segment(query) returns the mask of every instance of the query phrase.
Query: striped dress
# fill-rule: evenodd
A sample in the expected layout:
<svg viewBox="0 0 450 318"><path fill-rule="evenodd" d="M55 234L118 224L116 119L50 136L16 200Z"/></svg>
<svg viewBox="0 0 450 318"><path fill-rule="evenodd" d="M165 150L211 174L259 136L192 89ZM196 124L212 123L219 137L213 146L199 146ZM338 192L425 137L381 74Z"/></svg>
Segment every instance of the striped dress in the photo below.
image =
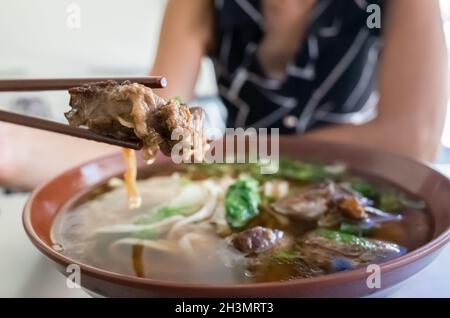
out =
<svg viewBox="0 0 450 318"><path fill-rule="evenodd" d="M287 65L283 79L277 80L267 78L261 68L256 53L259 44L264 34L264 22L262 17L260 0L214 0L215 28L217 45L211 54L219 87L219 93L228 111L227 127L279 128L281 134L300 133L322 126L333 124L363 124L376 117L378 98L376 87L377 69L382 37L381 28L368 28L367 20L370 15L367 10L368 4L375 4L383 8L382 1L350 0L318 0L312 10L306 34L302 44L296 54Z"/></svg>

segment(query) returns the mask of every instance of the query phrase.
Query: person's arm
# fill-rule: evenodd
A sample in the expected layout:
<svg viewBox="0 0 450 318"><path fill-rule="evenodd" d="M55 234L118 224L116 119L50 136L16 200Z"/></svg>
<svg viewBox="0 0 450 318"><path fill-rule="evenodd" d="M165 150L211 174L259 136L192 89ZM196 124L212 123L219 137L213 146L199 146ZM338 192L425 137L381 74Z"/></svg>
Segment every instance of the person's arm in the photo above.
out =
<svg viewBox="0 0 450 318"><path fill-rule="evenodd" d="M347 143L366 145L424 160L434 160L439 144L445 117L447 94L447 58L438 1L408 0L396 0L387 2L389 6L385 16L384 36L385 44L380 65L379 86L380 97L379 106L379 115L374 121L362 126L339 126L315 130L305 136L306 138L330 140Z"/></svg>
<svg viewBox="0 0 450 318"><path fill-rule="evenodd" d="M15 188L25 190L31 190L39 184L74 166L100 156L114 153L118 148L104 144L70 137L49 132L0 122L0 186Z"/></svg>
<svg viewBox="0 0 450 318"><path fill-rule="evenodd" d="M27 190L71 167L97 157L118 151L119 148L51 133L8 124L0 123L0 186L14 187ZM178 96L187 101L193 96L193 91L201 61L210 39L212 13L210 0L171 0L168 4L161 33L160 43L155 64L151 73L166 76L169 82L167 89L158 90L157 94L167 98Z"/></svg>
<svg viewBox="0 0 450 318"><path fill-rule="evenodd" d="M165 76L168 80L168 87L163 90L159 90L157 93L164 97L169 98L176 96L180 97L184 101L190 101L194 96L194 88L199 73L201 61L206 54L207 49L212 45L213 27L212 1L208 0L170 0L167 5L166 12L163 22L155 64L152 70L152 74L159 74Z"/></svg>

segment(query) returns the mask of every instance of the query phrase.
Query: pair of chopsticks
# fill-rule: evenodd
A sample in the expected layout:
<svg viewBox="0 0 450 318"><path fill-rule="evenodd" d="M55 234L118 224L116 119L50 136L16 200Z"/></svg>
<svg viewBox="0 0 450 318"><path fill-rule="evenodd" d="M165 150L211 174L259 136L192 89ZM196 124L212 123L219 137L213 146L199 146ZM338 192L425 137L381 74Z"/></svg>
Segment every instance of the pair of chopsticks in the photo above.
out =
<svg viewBox="0 0 450 318"><path fill-rule="evenodd" d="M111 80L121 83L127 80L133 83L138 83L151 88L166 88L167 82L164 77L130 77L128 78L76 78L54 79L22 79L0 80L0 92L35 91L62 90L67 90L73 87L81 86L87 83ZM95 141L123 147L138 150L142 148L142 143L139 141L132 141L120 140L110 137L101 135L93 132L87 129L72 127L68 125L47 120L18 114L0 110L0 121L2 121L29 127L53 132L71 136Z"/></svg>

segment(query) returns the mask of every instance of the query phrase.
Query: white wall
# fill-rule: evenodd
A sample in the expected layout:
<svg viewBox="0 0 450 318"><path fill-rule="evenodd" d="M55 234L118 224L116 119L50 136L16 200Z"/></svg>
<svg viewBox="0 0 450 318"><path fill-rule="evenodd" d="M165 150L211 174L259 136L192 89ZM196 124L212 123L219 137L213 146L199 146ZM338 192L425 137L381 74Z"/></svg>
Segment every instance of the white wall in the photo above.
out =
<svg viewBox="0 0 450 318"><path fill-rule="evenodd" d="M166 0L0 0L0 78L23 76L37 77L42 76L57 76L146 75L154 60L161 22ZM211 69L206 69L201 75L202 81L198 87L198 93L202 95L215 93ZM78 5L81 11L81 29L71 29L66 25L70 14L66 11L71 3Z"/></svg>
<svg viewBox="0 0 450 318"><path fill-rule="evenodd" d="M52 75L56 73L66 75L84 73L121 71L138 73L147 70L153 60L160 27L160 23L165 5L165 0L79 0L75 1L63 0L41 0L37 1L23 0L0 0L0 37L1 41L0 66L4 73L15 75L17 71L38 75ZM65 11L71 3L78 4L81 10L81 29L70 29L66 24L69 14Z"/></svg>

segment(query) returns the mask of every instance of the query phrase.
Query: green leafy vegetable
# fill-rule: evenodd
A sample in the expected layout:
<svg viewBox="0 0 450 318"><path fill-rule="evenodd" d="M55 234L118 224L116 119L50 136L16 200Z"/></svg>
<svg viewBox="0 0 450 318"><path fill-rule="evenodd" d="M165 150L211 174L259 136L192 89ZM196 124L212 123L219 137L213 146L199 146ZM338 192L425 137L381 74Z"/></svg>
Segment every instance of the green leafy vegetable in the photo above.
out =
<svg viewBox="0 0 450 318"><path fill-rule="evenodd" d="M258 207L261 201L258 187L258 183L255 179L249 178L240 179L230 186L227 191L225 198L226 221L231 228L240 228L247 224L249 220L253 218L259 214L259 210Z"/></svg>
<svg viewBox="0 0 450 318"><path fill-rule="evenodd" d="M176 215L188 215L194 212L193 208L191 207L186 206L184 207L164 207L160 208L157 212L144 215L138 219L135 223L136 224L151 224Z"/></svg>
<svg viewBox="0 0 450 318"><path fill-rule="evenodd" d="M299 251L295 250L289 250L291 251L285 250L279 250L274 253L273 258L276 261L282 263L292 263L302 258L301 254Z"/></svg>
<svg viewBox="0 0 450 318"><path fill-rule="evenodd" d="M359 237L370 233L376 226L377 225L373 223L367 224L352 224L343 222L340 226L339 231L341 232L359 236Z"/></svg>
<svg viewBox="0 0 450 318"><path fill-rule="evenodd" d="M404 195L394 190L388 189L380 189L366 182L362 181L354 181L349 184L353 190L374 201L380 210L394 212L398 211L401 207L401 200Z"/></svg>
<svg viewBox="0 0 450 318"><path fill-rule="evenodd" d="M401 195L396 193L390 192L381 192L379 196L379 201L378 205L380 210L387 211L397 211L399 210L401 206L400 197Z"/></svg>
<svg viewBox="0 0 450 318"><path fill-rule="evenodd" d="M299 161L300 160L286 158L282 158L279 163L279 168L277 173L269 175L261 175L258 170L253 169L254 173L251 175L257 178L271 179L276 178L285 178L296 181L303 182L313 182L322 181L326 179L336 179L343 173L345 169L333 169L334 167L325 165Z"/></svg>
<svg viewBox="0 0 450 318"><path fill-rule="evenodd" d="M362 181L353 181L355 182L351 182L351 188L365 197L373 200L377 200L379 196L379 190L374 187L370 184L366 182Z"/></svg>
<svg viewBox="0 0 450 318"><path fill-rule="evenodd" d="M200 171L207 176L218 177L235 172L239 173L241 171L249 172L252 178L256 180L263 181L278 178L286 178L297 181L304 182L308 182L321 181L328 178L334 178L340 175L340 171L336 172L332 167L326 165L302 162L294 159L282 158L279 162L279 168L277 173L273 174L261 174L261 165L254 163L230 164L197 164L187 166L194 170Z"/></svg>
<svg viewBox="0 0 450 318"><path fill-rule="evenodd" d="M325 171L324 166L315 164L305 163L299 161L286 159L281 159L278 174L281 178L282 177L293 179L299 181L318 181L323 179L328 176L328 173Z"/></svg>
<svg viewBox="0 0 450 318"><path fill-rule="evenodd" d="M316 234L320 236L337 242L341 242L347 244L351 244L360 246L364 248L369 249L373 247L373 244L369 241L351 234L339 232L340 231L334 231L323 229L316 229Z"/></svg>

